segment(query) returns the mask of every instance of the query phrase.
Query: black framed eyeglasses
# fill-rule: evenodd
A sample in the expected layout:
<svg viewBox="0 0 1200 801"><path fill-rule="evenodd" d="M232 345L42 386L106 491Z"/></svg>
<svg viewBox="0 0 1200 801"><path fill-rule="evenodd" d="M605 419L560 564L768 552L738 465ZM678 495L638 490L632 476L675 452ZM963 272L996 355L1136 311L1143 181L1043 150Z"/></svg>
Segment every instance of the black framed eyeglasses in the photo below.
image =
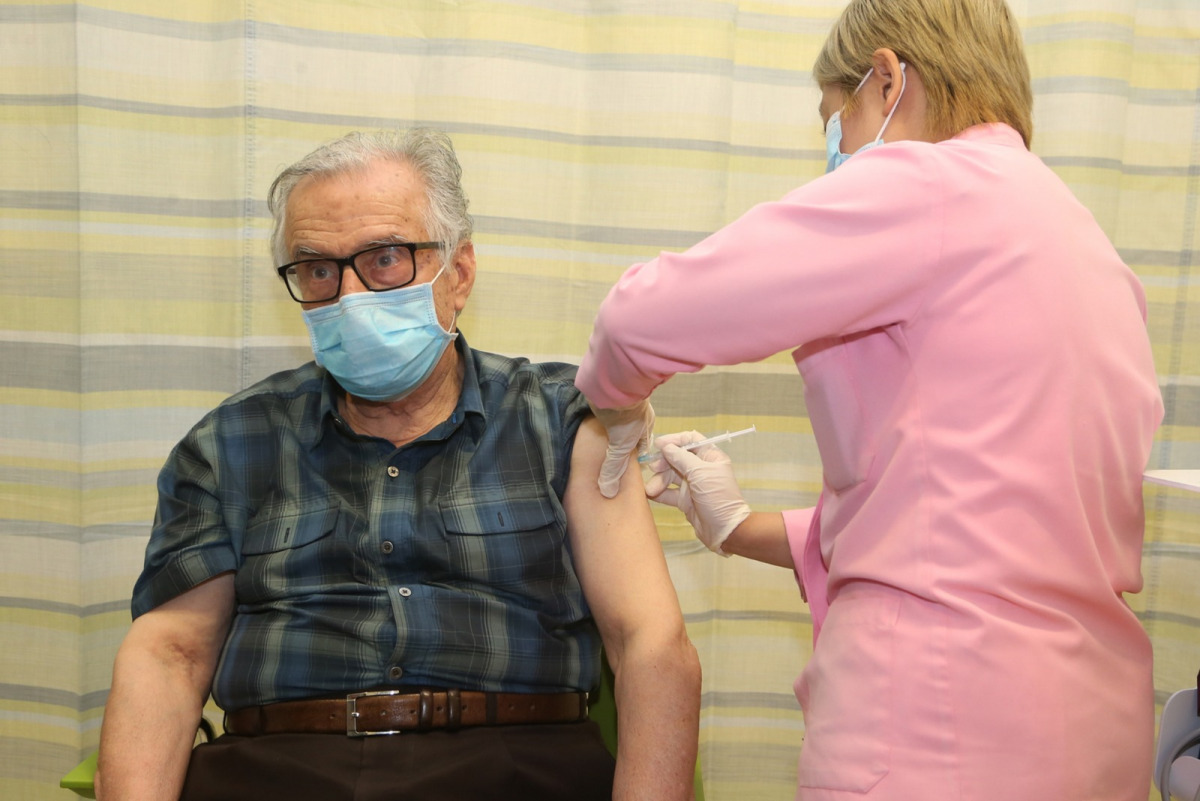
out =
<svg viewBox="0 0 1200 801"><path fill-rule="evenodd" d="M399 242L371 247L344 258L317 258L300 260L278 267L277 272L284 281L292 298L299 303L318 303L336 299L339 294L343 275L346 268L352 269L364 287L371 291L378 292L406 286L415 279L416 271L415 251L429 249L442 249L443 242Z"/></svg>

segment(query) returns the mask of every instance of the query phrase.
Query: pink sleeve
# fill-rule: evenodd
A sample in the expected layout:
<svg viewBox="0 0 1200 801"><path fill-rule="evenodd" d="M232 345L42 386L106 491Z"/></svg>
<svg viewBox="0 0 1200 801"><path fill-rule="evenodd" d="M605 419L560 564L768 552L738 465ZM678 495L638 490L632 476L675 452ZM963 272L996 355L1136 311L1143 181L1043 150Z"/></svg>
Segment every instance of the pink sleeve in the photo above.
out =
<svg viewBox="0 0 1200 801"><path fill-rule="evenodd" d="M785 531L793 561L795 578L803 600L808 602L808 595L802 576L805 547L813 516L815 512L815 507L801 509L787 510L782 513L785 527Z"/></svg>
<svg viewBox="0 0 1200 801"><path fill-rule="evenodd" d="M802 563L806 541L815 507L787 510L782 513L786 533L798 580L800 567Z"/></svg>
<svg viewBox="0 0 1200 801"><path fill-rule="evenodd" d="M704 366L756 361L821 338L862 331L906 320L919 310L923 291L938 261L944 199L936 169L922 155L930 144L899 143L870 150L833 173L808 183L778 201L761 204L684 253L664 253L654 260L631 267L618 281L601 306L575 385L597 406L609 408L628 405L649 396L654 388L677 372L695 372Z"/></svg>

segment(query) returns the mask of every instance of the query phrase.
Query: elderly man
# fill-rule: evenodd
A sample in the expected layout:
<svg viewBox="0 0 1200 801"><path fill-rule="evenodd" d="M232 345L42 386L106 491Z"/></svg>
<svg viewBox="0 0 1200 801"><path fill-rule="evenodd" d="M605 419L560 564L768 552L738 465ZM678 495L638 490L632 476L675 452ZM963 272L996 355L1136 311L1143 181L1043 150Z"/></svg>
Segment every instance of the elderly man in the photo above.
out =
<svg viewBox="0 0 1200 801"><path fill-rule="evenodd" d="M272 188L273 246L288 293L301 304L317 361L271 377L220 404L177 445L161 473L156 520L132 603L135 620L118 653L102 731L98 791L104 801L183 799L681 799L690 797L698 726L699 669L640 485L608 501L595 488L607 438L573 385L573 367L503 357L470 349L455 327L473 286L476 264L457 159L445 135L420 129L400 134L350 135L321 148L279 175ZM586 711L586 691L598 684L601 641L616 678L620 739L615 767ZM192 750L194 733L208 692L226 712L226 735Z"/></svg>

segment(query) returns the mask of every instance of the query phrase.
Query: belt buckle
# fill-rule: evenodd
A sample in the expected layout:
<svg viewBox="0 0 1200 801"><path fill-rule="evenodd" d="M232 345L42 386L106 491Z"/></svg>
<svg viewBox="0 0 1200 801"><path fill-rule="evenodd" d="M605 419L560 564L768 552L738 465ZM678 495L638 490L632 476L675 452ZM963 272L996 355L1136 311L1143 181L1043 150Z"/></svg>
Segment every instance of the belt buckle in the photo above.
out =
<svg viewBox="0 0 1200 801"><path fill-rule="evenodd" d="M387 690L383 691L370 691L351 693L346 696L346 736L351 737L362 737L401 734L401 730L359 731L357 725L357 721L360 716L357 706L358 699L366 697L387 696L395 696L400 694L400 690Z"/></svg>

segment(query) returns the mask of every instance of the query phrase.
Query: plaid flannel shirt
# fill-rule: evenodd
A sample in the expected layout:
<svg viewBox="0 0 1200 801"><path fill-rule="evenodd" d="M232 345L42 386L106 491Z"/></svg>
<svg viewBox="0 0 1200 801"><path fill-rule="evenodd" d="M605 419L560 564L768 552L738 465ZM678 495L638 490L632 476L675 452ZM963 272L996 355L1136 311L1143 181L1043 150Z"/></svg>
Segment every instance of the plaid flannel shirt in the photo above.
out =
<svg viewBox="0 0 1200 801"><path fill-rule="evenodd" d="M218 574L235 571L236 611L214 680L213 697L224 709L381 687L434 686L493 691L535 692L588 690L598 682L600 641L569 555L563 500L575 432L589 409L573 384L573 365L539 364L471 350L460 335L457 344L465 367L461 395L452 417L401 449L382 439L356 435L337 414L335 381L313 363L271 377L225 401L200 421L173 451L160 474L157 516L131 606L136 617Z"/></svg>

